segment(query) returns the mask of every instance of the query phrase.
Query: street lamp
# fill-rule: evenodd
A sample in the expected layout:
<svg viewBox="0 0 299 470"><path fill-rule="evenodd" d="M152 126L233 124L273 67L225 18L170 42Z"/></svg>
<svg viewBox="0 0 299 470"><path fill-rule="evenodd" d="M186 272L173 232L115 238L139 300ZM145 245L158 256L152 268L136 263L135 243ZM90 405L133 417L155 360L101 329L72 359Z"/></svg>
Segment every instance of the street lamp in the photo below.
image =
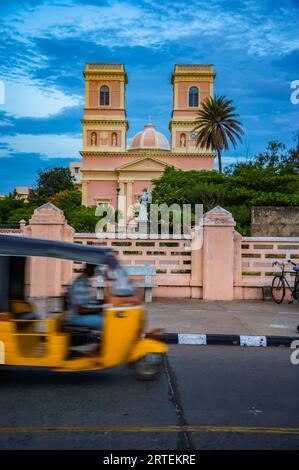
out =
<svg viewBox="0 0 299 470"><path fill-rule="evenodd" d="M117 209L116 209L117 211L115 223L116 231L118 234L118 225L119 209L119 194L121 189L119 185L118 184L116 189L117 197L117 201L116 199L117 205Z"/></svg>

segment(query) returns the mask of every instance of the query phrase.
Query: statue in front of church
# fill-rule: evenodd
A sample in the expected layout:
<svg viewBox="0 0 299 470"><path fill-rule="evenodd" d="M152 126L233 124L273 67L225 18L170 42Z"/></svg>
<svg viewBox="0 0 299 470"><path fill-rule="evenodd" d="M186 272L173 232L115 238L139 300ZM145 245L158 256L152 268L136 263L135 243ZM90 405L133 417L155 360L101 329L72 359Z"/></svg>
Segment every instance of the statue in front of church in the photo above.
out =
<svg viewBox="0 0 299 470"><path fill-rule="evenodd" d="M97 136L96 132L92 132L91 135L91 146L97 146Z"/></svg>
<svg viewBox="0 0 299 470"><path fill-rule="evenodd" d="M139 223L146 223L148 219L148 214L147 212L148 204L150 204L152 200L152 194L150 189L144 189L142 194L139 199L140 204L139 219Z"/></svg>

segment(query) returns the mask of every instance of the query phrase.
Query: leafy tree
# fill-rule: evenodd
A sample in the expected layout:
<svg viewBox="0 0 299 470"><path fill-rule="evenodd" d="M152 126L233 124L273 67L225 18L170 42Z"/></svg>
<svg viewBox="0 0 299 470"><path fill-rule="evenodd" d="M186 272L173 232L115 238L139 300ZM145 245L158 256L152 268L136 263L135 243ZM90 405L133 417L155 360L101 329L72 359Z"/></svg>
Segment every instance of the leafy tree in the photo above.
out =
<svg viewBox="0 0 299 470"><path fill-rule="evenodd" d="M16 192L13 192L0 201L0 224L14 223L18 223L22 219L28 220L31 216L35 206L32 206L25 201L21 198L19 196Z"/></svg>
<svg viewBox="0 0 299 470"><path fill-rule="evenodd" d="M225 96L208 97L201 105L201 107L196 118L194 130L197 131L197 146L211 148L217 152L218 160L219 172L222 172L222 152L229 149L229 140L235 149L238 141L242 141L241 136L244 133L240 122L234 118L238 116L235 112L236 108L232 104L232 100L227 99Z"/></svg>
<svg viewBox="0 0 299 470"><path fill-rule="evenodd" d="M171 168L167 168L159 180L154 181L153 202L159 204L165 203L169 205L176 203L180 205L188 203L193 204L203 204L205 212L217 205L220 205L232 213L237 223L236 229L245 235L250 235L251 211L252 206L299 206L299 171L296 171L299 146L287 151L284 146L278 142L271 142L265 151L247 162L234 165L224 173L213 171L189 171L185 172Z"/></svg>
<svg viewBox="0 0 299 470"><path fill-rule="evenodd" d="M62 210L63 210L69 224L78 232L94 232L97 222L101 219L96 213L96 206L89 207L83 206L81 204L82 195L80 191L76 189L66 189L68 190L61 191L55 195L50 199L51 202Z"/></svg>
<svg viewBox="0 0 299 470"><path fill-rule="evenodd" d="M94 233L96 225L100 218L95 215L96 207L94 206L88 207L84 206L80 206L72 211L68 216L68 221L70 225L74 228L76 232L83 232Z"/></svg>
<svg viewBox="0 0 299 470"><path fill-rule="evenodd" d="M225 174L232 174L236 176L240 175L241 176L245 174L249 177L249 170L252 177L254 174L253 170L257 170L262 171L270 176L277 175L299 175L299 134L298 132L296 146L288 150L287 151L284 144L278 141L270 141L264 153L260 153L249 161L231 165L225 169Z"/></svg>
<svg viewBox="0 0 299 470"><path fill-rule="evenodd" d="M50 202L62 210L65 214L68 219L71 213L81 206L82 195L80 191L76 189L67 189L62 191L61 191L56 194L50 198Z"/></svg>
<svg viewBox="0 0 299 470"><path fill-rule="evenodd" d="M235 229L243 235L246 236L250 236L251 226L251 207L244 205L232 206L228 206L228 204L225 208L230 212L231 212L233 217L236 222L236 226Z"/></svg>
<svg viewBox="0 0 299 470"><path fill-rule="evenodd" d="M188 188L186 192L187 197L190 203L193 204L199 203L203 205L204 212L208 211L214 207L220 204L224 196L223 191L223 187L219 185L203 183L200 182L192 187Z"/></svg>
<svg viewBox="0 0 299 470"><path fill-rule="evenodd" d="M49 201L51 197L60 192L66 190L70 190L74 189L73 177L72 177L69 169L64 167L55 167L48 169L39 171L38 176L37 182L37 186L30 198L30 202L40 205Z"/></svg>
<svg viewBox="0 0 299 470"><path fill-rule="evenodd" d="M12 212L8 218L7 221L8 224L16 224L20 222L20 220L24 220L28 222L32 215L34 211L35 207L33 206L28 205L21 208L19 208Z"/></svg>

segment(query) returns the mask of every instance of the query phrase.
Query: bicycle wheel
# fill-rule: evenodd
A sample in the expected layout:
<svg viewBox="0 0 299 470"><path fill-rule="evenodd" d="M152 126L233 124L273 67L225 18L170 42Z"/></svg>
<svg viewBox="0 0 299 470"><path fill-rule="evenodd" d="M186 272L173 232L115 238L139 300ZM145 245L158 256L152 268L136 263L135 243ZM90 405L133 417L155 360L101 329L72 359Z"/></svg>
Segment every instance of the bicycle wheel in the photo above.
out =
<svg viewBox="0 0 299 470"><path fill-rule="evenodd" d="M276 275L273 279L272 283L271 292L272 299L278 304L282 303L283 300L285 296L285 282L282 276Z"/></svg>

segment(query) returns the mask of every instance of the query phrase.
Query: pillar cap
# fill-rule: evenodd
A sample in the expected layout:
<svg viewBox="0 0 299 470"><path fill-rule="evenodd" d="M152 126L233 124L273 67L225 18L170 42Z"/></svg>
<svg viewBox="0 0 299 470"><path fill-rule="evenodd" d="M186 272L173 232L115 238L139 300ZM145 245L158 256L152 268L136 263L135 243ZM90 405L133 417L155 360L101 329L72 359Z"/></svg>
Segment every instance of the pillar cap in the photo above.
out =
<svg viewBox="0 0 299 470"><path fill-rule="evenodd" d="M57 207L53 204L48 202L39 207L35 209L33 214L30 220L30 224L47 224L51 225L52 224L56 225L65 224L66 220L63 211Z"/></svg>
<svg viewBox="0 0 299 470"><path fill-rule="evenodd" d="M203 219L203 225L206 226L229 226L233 227L237 224L233 218L232 214L228 211L220 206L217 206L204 214Z"/></svg>

